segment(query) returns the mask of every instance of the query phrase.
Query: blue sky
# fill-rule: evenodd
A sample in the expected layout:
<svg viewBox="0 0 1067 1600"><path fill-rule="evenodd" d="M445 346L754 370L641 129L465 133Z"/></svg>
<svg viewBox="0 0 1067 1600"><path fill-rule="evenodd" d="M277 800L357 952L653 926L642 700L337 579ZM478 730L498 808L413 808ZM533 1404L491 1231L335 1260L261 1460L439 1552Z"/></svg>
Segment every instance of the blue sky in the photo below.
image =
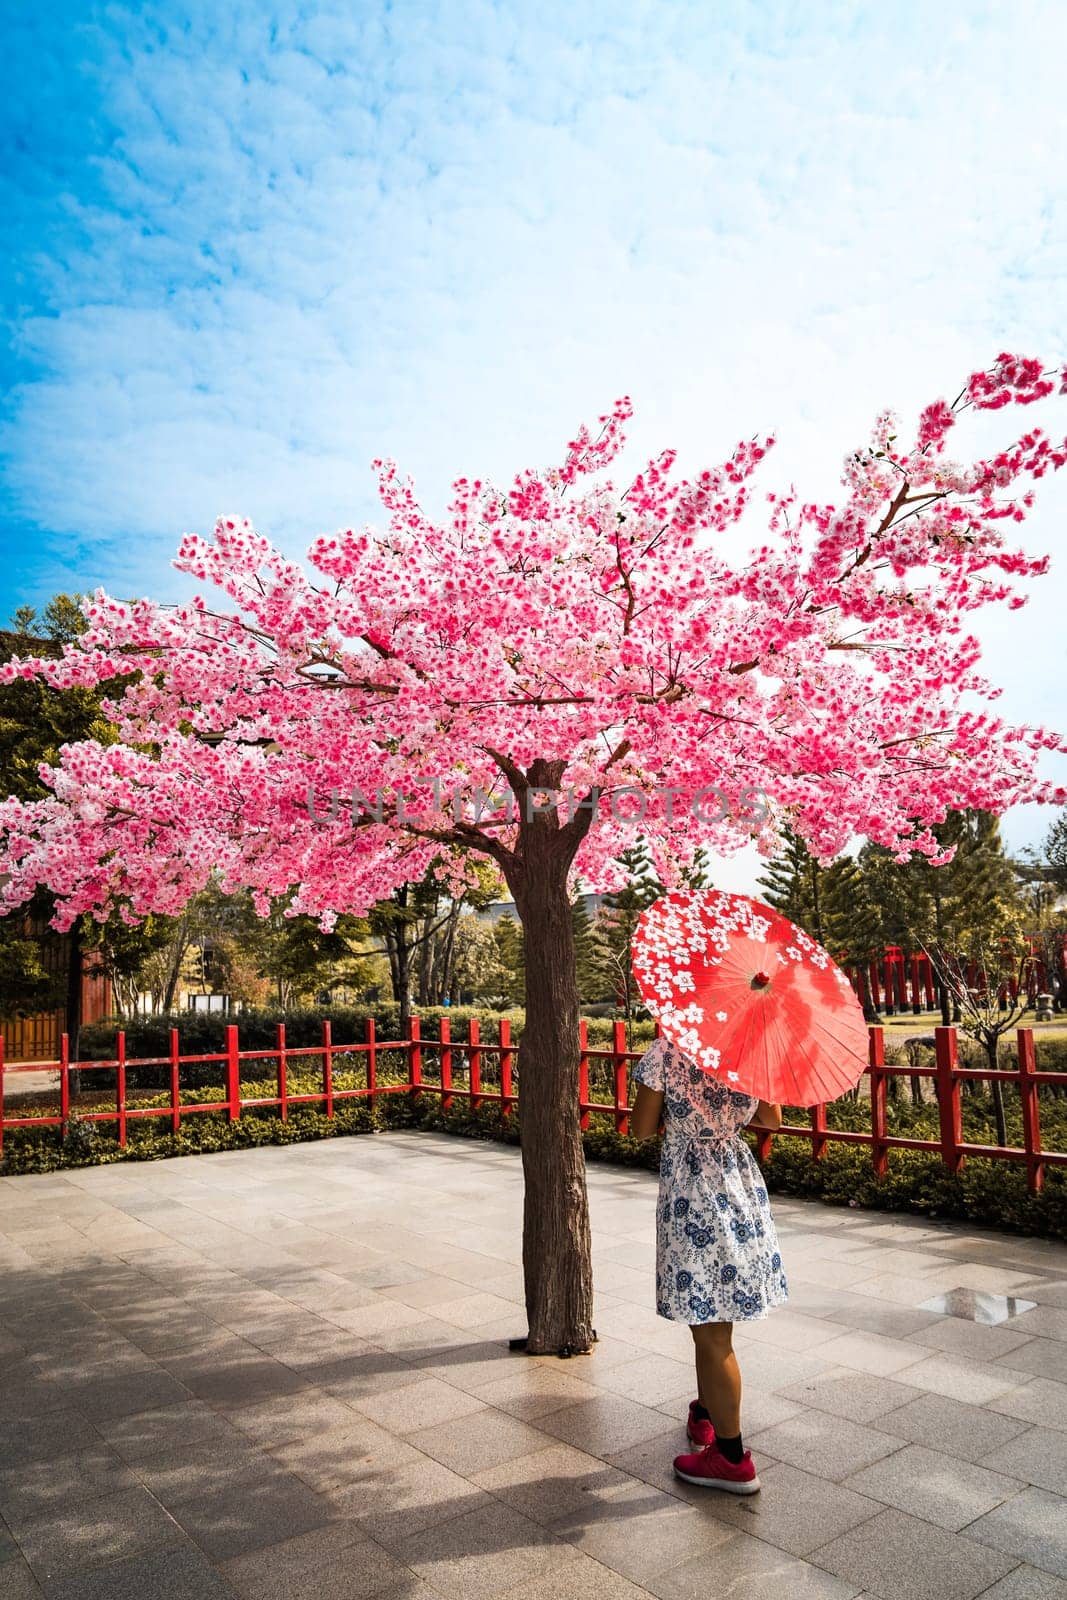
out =
<svg viewBox="0 0 1067 1600"><path fill-rule="evenodd" d="M236 510L298 554L316 533L376 515L369 459L392 453L439 509L453 475L471 470L501 476L554 457L576 423L628 392L637 406L633 453L672 442L690 465L718 460L738 437L774 427L782 441L763 482L829 497L842 457L885 403L909 413L1008 346L1062 359L1065 262L1063 14L1056 2L895 4L518 3L130 5L12 0L5 6L3 216L4 407L0 420L0 612L74 586L174 598L188 591L168 564L182 533ZM1051 485L1028 540L1058 558L1031 608L988 626L989 671L1008 686L1001 708L1019 720L1061 720L1064 488ZM1011 818L1005 831L1016 843L1044 831L1048 816Z"/></svg>

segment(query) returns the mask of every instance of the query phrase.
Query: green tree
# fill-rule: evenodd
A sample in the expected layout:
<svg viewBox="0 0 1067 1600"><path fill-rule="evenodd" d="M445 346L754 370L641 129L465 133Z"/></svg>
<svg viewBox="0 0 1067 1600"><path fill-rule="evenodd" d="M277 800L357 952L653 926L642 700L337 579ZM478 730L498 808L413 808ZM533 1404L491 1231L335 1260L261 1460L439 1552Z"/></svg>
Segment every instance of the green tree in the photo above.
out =
<svg viewBox="0 0 1067 1600"><path fill-rule="evenodd" d="M49 793L38 772L41 765L56 765L62 745L93 737L106 745L114 740L114 730L100 709L98 692L81 689L56 690L37 679L20 679L0 686L0 794L34 802ZM28 1015L62 1006L73 1059L77 1059L86 919L78 919L63 944L64 966L44 961L41 942L52 938L46 927L55 907L51 897L43 892L20 914L0 918L0 1010L9 1015ZM77 596L56 595L40 615L31 607L20 607L12 617L10 630L0 630L0 662L16 656L59 656L63 645L84 629Z"/></svg>
<svg viewBox="0 0 1067 1600"><path fill-rule="evenodd" d="M589 913L583 894L577 893L572 901L572 923L574 934L578 987L580 1000L586 1004L599 1002L612 995L614 987L613 962L601 926Z"/></svg>

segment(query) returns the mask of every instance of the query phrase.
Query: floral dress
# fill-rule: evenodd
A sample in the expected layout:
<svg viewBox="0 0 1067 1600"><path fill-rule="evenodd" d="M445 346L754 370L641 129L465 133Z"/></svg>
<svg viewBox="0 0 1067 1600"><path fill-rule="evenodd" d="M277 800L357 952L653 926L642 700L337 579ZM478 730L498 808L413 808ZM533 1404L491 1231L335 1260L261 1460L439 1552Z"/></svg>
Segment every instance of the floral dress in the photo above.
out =
<svg viewBox="0 0 1067 1600"><path fill-rule="evenodd" d="M758 1100L730 1089L697 1066L662 1036L644 1053L635 1070L636 1081L664 1095L664 1123L657 1222L656 1310L662 1317L691 1324L756 1320L787 1299L788 1290L764 1179L739 1131L756 1111Z"/></svg>

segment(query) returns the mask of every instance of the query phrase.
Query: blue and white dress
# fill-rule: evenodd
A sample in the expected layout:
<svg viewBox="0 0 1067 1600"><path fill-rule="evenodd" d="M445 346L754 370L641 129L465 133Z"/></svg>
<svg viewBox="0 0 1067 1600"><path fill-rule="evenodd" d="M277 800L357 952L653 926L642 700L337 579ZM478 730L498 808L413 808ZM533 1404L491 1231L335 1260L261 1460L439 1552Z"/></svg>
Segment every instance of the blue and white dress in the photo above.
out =
<svg viewBox="0 0 1067 1600"><path fill-rule="evenodd" d="M664 1123L657 1222L656 1310L662 1317L694 1324L756 1320L787 1300L788 1290L765 1182L740 1130L756 1111L759 1100L730 1089L701 1069L662 1036L641 1056L634 1073L636 1081L664 1095Z"/></svg>

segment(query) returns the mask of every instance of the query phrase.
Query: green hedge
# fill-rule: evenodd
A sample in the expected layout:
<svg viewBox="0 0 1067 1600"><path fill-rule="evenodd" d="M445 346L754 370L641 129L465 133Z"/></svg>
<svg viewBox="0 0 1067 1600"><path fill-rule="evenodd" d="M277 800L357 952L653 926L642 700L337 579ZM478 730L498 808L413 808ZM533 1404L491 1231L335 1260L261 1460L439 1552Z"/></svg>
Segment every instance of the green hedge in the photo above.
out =
<svg viewBox="0 0 1067 1600"><path fill-rule="evenodd" d="M184 1119L179 1134L173 1134L166 1118L130 1121L126 1149L120 1149L112 1124L96 1125L74 1116L65 1141L58 1128L12 1129L6 1136L1 1172L8 1175L111 1162L130 1161L356 1134L401 1127L438 1130L462 1136L518 1143L518 1124L491 1106L472 1111L462 1101L444 1113L436 1095L425 1093L415 1098L403 1093L381 1097L373 1107L363 1100L337 1103L333 1120L316 1108L292 1107L287 1122L273 1109L246 1110L232 1125L222 1113L198 1113ZM1048 1171L1042 1194L1029 1194L1023 1167L971 1158L957 1177L949 1174L936 1154L890 1150L887 1177L875 1177L867 1147L829 1144L821 1161L813 1161L807 1141L785 1137L777 1139L762 1166L772 1191L821 1199L824 1203L959 1219L1019 1232L1067 1240L1067 1172ZM608 1119L595 1116L583 1139L588 1158L654 1170L658 1167L659 1141L639 1141L616 1134ZM316 1091L317 1081L294 1074L289 1084L293 1093ZM222 1095L218 1086L204 1094L182 1093L185 1105ZM269 1096L274 1087L268 1079L245 1088ZM164 1107L166 1096L138 1101ZM357 1079L339 1077L338 1088Z"/></svg>

